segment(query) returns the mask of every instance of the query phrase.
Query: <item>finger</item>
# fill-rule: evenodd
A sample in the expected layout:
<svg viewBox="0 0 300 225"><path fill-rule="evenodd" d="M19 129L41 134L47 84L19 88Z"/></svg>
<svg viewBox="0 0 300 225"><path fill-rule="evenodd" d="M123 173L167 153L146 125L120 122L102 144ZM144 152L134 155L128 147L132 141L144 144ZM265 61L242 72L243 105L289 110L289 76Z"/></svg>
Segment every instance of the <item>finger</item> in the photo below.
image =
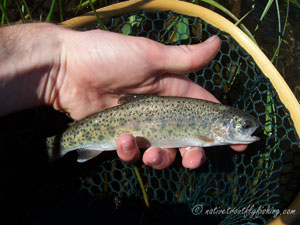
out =
<svg viewBox="0 0 300 225"><path fill-rule="evenodd" d="M238 145L230 145L231 148L236 151L241 152L245 150L246 150L246 149L248 145L240 144L236 144Z"/></svg>
<svg viewBox="0 0 300 225"><path fill-rule="evenodd" d="M199 147L185 147L178 150L180 151L182 158L182 165L186 168L193 169L197 168L202 165L203 165L206 159L206 156L203 148Z"/></svg>
<svg viewBox="0 0 300 225"><path fill-rule="evenodd" d="M145 151L143 157L143 162L147 165L152 167L156 169L163 169L168 167L174 162L176 155L177 150L175 149L162 149L158 147L151 147Z"/></svg>
<svg viewBox="0 0 300 225"><path fill-rule="evenodd" d="M131 162L136 161L139 157L140 156L140 152L136 142L134 138L131 134L123 134L118 137L116 145L117 145L117 153L120 159L124 160L122 161Z"/></svg>
<svg viewBox="0 0 300 225"><path fill-rule="evenodd" d="M169 46L165 45L159 46L159 51L156 56L155 65L158 70L168 73L177 74L182 74L190 72L199 70L210 62L216 55L220 48L221 43L220 39L216 36L212 36L212 37L208 39L204 42L198 44L190 45Z"/></svg>

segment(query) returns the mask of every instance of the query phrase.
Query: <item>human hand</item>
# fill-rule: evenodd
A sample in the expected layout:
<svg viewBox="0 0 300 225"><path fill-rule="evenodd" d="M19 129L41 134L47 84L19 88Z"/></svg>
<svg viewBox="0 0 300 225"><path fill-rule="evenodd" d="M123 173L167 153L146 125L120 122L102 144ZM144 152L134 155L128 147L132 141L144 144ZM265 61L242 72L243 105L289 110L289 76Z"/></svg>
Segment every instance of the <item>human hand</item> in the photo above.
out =
<svg viewBox="0 0 300 225"><path fill-rule="evenodd" d="M220 47L220 40L215 36L200 44L179 46L166 46L148 39L136 37L132 37L110 32L97 30L84 32L65 30L59 60L55 65L56 75L48 79L46 97L48 94L48 104L52 105L55 109L67 112L73 119L78 120L88 115L116 105L119 98L125 94L143 94L148 93L169 96L180 96L198 98L218 102L209 92L180 74L199 70L213 59ZM176 149L161 149L157 147L150 147L143 155L144 163L157 169L163 169L172 164L176 155ZM125 161L132 161L137 160L140 154L137 144L131 134L122 134L117 141L117 152L120 158ZM187 147L179 149L182 159L183 166L187 168L195 168L201 165L205 160L205 154L203 148L197 147ZM231 146L236 152L246 149L245 145Z"/></svg>

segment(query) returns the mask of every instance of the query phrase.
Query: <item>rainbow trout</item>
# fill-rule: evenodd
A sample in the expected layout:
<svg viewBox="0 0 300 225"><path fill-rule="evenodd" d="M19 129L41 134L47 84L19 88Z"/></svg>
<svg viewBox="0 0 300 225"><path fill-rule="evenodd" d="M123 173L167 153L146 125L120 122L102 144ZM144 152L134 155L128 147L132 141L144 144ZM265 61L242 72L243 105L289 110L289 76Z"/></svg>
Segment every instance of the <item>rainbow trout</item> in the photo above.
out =
<svg viewBox="0 0 300 225"><path fill-rule="evenodd" d="M89 116L79 121L72 123L63 134L48 138L47 145L50 159L56 159L61 157L70 151L77 150L78 154L78 162L83 162L94 157L103 151L116 150L116 139L123 133L131 133L137 140L139 147L143 147L158 146L162 148L174 148L188 146L200 146L205 147L210 146L234 144L248 144L260 139L252 135L255 130L259 127L259 122L253 117L247 113L235 108L228 106L198 99L178 97L167 97L148 95L138 95L136 96L127 96L120 99L120 105L110 108L98 113Z"/></svg>

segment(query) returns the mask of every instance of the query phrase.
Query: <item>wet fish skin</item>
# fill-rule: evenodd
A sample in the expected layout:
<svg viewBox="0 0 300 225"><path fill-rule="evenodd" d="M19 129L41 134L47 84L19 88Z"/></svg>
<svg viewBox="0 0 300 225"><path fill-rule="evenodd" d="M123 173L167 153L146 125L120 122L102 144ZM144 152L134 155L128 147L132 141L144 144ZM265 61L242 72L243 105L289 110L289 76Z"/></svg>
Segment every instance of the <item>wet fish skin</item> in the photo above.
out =
<svg viewBox="0 0 300 225"><path fill-rule="evenodd" d="M164 148L169 148L189 146L200 146L205 147L209 146L233 144L248 144L259 139L251 135L259 127L259 122L253 117L247 113L235 108L228 106L198 99L179 97L167 97L148 95L139 95L126 97L121 100L124 104L104 110L73 123L61 134L47 139L47 146L50 159L56 159L61 157L70 151L77 150L79 154L78 161L83 162L97 155L103 151L112 150L116 150L116 141L119 136L124 133L130 133L137 138L140 147L158 146Z"/></svg>

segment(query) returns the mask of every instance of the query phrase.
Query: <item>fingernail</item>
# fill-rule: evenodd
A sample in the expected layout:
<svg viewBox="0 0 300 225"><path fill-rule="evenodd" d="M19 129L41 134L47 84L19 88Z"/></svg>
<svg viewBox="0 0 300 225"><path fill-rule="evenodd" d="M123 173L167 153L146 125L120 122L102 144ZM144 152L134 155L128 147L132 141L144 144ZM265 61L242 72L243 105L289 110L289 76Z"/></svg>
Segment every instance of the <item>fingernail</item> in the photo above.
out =
<svg viewBox="0 0 300 225"><path fill-rule="evenodd" d="M204 41L205 43L209 43L214 41L217 37L216 35L213 36Z"/></svg>
<svg viewBox="0 0 300 225"><path fill-rule="evenodd" d="M164 155L158 152L154 152L150 150L149 151L149 159L148 163L153 166L155 165L156 166L162 164L164 156L162 156Z"/></svg>
<svg viewBox="0 0 300 225"><path fill-rule="evenodd" d="M187 151L195 150L199 150L199 147L187 147L186 150Z"/></svg>
<svg viewBox="0 0 300 225"><path fill-rule="evenodd" d="M132 140L128 142L123 142L122 145L122 150L127 153L131 152L133 148L134 144Z"/></svg>
<svg viewBox="0 0 300 225"><path fill-rule="evenodd" d="M205 154L202 152L198 150L200 150L199 147L188 147L187 149L186 147L186 152L184 156L183 162L185 167L191 169L195 169L202 165L205 161ZM200 156L199 154L200 152Z"/></svg>

